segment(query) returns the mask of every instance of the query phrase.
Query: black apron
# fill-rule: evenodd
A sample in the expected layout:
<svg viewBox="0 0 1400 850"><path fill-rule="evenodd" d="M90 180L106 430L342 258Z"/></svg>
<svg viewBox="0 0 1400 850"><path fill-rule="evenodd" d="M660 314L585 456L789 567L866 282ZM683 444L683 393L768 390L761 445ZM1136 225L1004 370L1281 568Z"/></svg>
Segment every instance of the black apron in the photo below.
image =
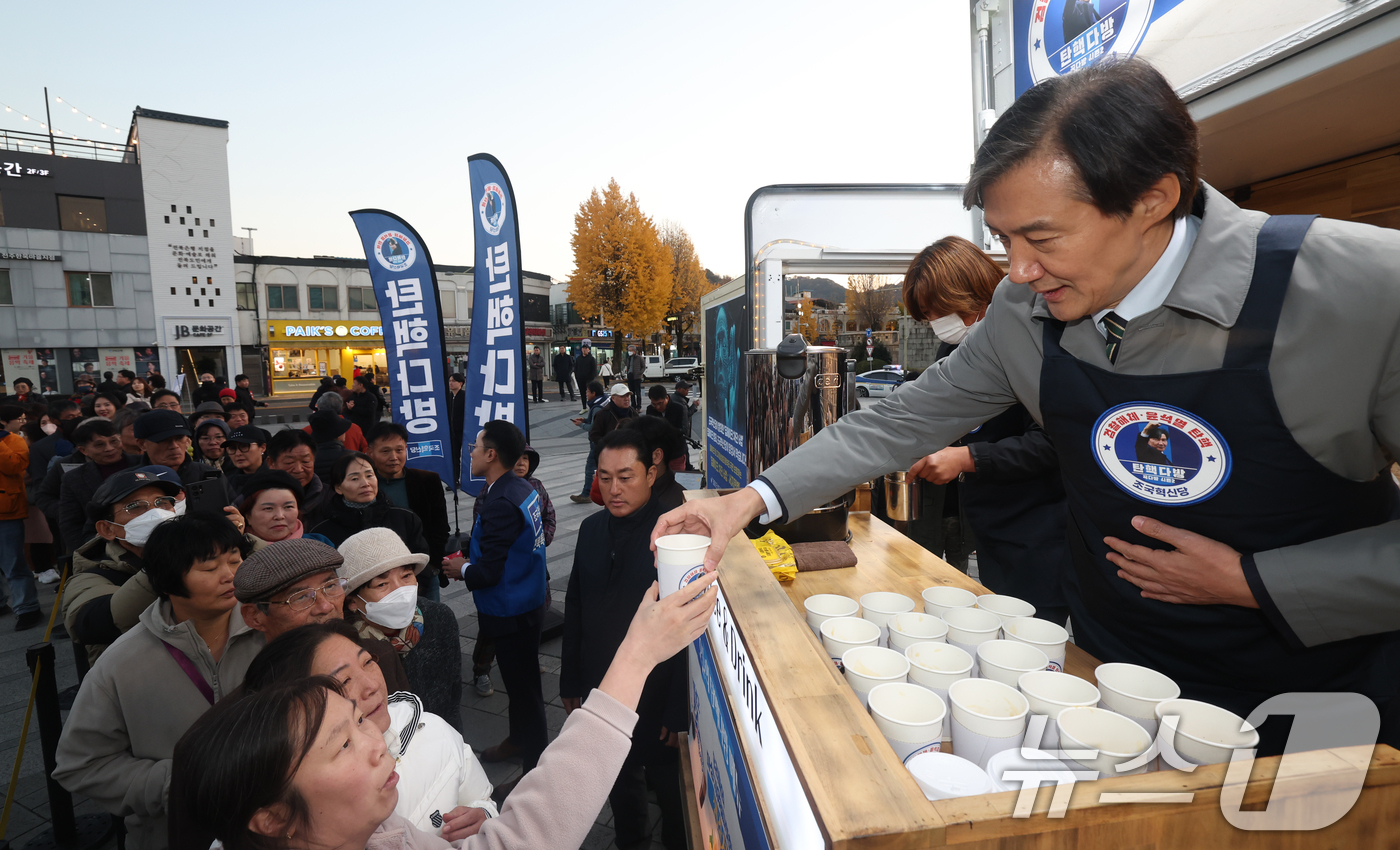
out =
<svg viewBox="0 0 1400 850"><path fill-rule="evenodd" d="M1140 514L1227 544L1245 554L1295 545L1385 523L1400 516L1400 495L1388 473L1366 482L1353 482L1325 468L1296 443L1278 411L1268 371L1275 331L1295 258L1313 216L1273 216L1260 229L1252 281L1219 370L1150 376L1117 374L1081 362L1061 349L1064 323L1050 319L1043 323L1042 416L1060 454L1070 514L1068 535L1075 565L1069 599L1076 642L1101 660L1137 663L1167 674L1181 686L1183 696L1211 702L1246 717L1265 698L1287 691L1355 691L1381 702L1393 694L1400 675L1400 632L1365 636L1302 649L1286 640L1259 610L1227 605L1173 604L1147 599L1106 558L1105 535L1160 550L1170 547L1133 529L1130 519Z"/></svg>

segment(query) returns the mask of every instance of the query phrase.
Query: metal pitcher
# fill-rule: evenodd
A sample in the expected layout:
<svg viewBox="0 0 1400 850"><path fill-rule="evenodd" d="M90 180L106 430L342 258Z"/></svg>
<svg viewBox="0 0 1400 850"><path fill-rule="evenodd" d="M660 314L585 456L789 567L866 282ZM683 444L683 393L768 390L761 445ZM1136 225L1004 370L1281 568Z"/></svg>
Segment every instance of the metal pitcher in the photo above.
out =
<svg viewBox="0 0 1400 850"><path fill-rule="evenodd" d="M922 499L922 479L910 475L907 471L889 472L884 477L884 488L887 516L891 521L907 522L920 519Z"/></svg>

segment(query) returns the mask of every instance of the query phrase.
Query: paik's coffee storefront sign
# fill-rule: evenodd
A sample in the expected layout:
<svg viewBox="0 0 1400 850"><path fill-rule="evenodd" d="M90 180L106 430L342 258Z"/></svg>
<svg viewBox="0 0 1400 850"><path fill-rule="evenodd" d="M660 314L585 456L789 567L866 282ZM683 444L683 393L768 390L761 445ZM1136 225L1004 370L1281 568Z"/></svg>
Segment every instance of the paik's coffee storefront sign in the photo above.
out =
<svg viewBox="0 0 1400 850"><path fill-rule="evenodd" d="M272 342L329 342L339 346L352 346L360 341L382 344L382 326L376 323L334 322L296 320L273 320L267 322L268 339Z"/></svg>

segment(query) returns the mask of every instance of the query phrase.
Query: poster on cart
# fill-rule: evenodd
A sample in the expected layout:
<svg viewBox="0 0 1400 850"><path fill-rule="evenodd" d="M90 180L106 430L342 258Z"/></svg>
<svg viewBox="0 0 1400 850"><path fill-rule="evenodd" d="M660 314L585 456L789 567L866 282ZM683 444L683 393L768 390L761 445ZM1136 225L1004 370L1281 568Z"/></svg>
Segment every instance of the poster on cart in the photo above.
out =
<svg viewBox="0 0 1400 850"><path fill-rule="evenodd" d="M446 363L438 288L429 251L415 230L402 219L383 210L365 209L350 213L361 238L381 318L391 397L392 419L410 432L407 466L436 473L443 482L455 483L446 401ZM336 326L334 333L349 340L347 326Z"/></svg>
<svg viewBox="0 0 1400 850"><path fill-rule="evenodd" d="M744 351L747 347L748 315L747 294L741 293L735 297L705 309L705 349L708 360L704 375L704 395L706 402L706 487L710 489L742 488L749 483L746 455L746 429L747 423Z"/></svg>
<svg viewBox="0 0 1400 850"><path fill-rule="evenodd" d="M518 236L518 218L513 189L501 163L492 155L480 153L468 157L475 242L475 272L472 299L473 306L466 391L463 446L470 445L481 427L491 420L503 420L515 423L529 440L529 427L524 365L524 337L522 325L521 264ZM460 473L462 490L475 496L486 481L471 474L469 453L464 451Z"/></svg>
<svg viewBox="0 0 1400 850"><path fill-rule="evenodd" d="M1015 0L1012 19L1016 42L1015 77L1017 97L1041 81L1093 65L1111 55L1130 56L1137 52L1152 25L1179 4L1182 0Z"/></svg>

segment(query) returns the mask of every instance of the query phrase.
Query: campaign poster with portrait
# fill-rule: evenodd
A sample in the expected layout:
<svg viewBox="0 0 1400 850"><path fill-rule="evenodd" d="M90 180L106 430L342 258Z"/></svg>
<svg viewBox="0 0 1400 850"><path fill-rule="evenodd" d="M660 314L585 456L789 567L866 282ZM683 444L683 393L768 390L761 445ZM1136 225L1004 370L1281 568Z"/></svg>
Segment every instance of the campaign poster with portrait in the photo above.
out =
<svg viewBox="0 0 1400 850"><path fill-rule="evenodd" d="M1229 479L1232 464L1230 450L1223 437L1211 424L1181 408L1150 402L1134 402L1113 407L1100 416L1092 433L1094 456L1103 472L1121 489L1138 499L1154 504L1180 506L1201 502L1217 494Z"/></svg>
<svg viewBox="0 0 1400 850"><path fill-rule="evenodd" d="M1017 96L1044 80L1090 66L1111 55L1130 56L1137 52L1152 25L1179 4L1182 0L1015 0L1013 8L1013 26L1015 33L1015 79Z"/></svg>
<svg viewBox="0 0 1400 850"><path fill-rule="evenodd" d="M59 393L58 378L58 368L55 350L51 348L37 348L35 352L35 361L41 393L45 395Z"/></svg>
<svg viewBox="0 0 1400 850"><path fill-rule="evenodd" d="M70 359L72 375L75 381L81 377L91 378L94 386L102 381L102 371L99 349L95 348L71 348L70 353Z"/></svg>
<svg viewBox="0 0 1400 850"><path fill-rule="evenodd" d="M705 353L707 361L704 376L704 395L706 407L706 487L710 489L740 488L748 483L746 440L747 417L743 354L747 347L749 333L747 294L741 293L735 297L705 309Z"/></svg>

